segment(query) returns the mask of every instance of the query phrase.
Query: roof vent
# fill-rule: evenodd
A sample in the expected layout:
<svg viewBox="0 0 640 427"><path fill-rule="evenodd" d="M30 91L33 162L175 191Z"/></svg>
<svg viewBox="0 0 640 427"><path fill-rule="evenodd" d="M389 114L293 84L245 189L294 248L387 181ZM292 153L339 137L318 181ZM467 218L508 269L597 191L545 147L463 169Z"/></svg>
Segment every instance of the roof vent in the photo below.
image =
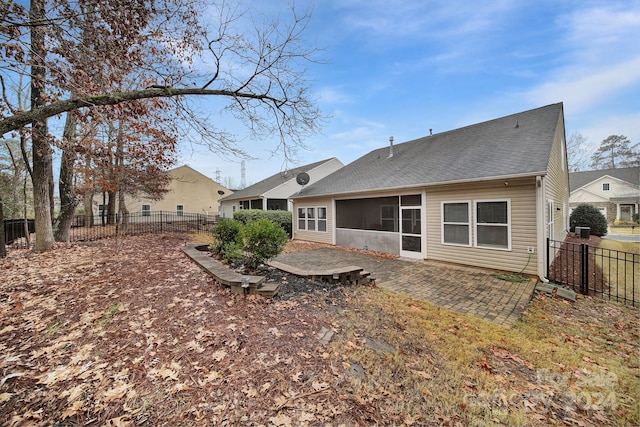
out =
<svg viewBox="0 0 640 427"><path fill-rule="evenodd" d="M516 122L515 128L519 128L519 122L517 119Z"/></svg>
<svg viewBox="0 0 640 427"><path fill-rule="evenodd" d="M430 128L429 130L430 134L431 137L433 135L432 130L434 129Z"/></svg>
<svg viewBox="0 0 640 427"><path fill-rule="evenodd" d="M390 143L389 154L388 158L394 157L393 156L393 144L394 138L395 137L391 136L389 138Z"/></svg>

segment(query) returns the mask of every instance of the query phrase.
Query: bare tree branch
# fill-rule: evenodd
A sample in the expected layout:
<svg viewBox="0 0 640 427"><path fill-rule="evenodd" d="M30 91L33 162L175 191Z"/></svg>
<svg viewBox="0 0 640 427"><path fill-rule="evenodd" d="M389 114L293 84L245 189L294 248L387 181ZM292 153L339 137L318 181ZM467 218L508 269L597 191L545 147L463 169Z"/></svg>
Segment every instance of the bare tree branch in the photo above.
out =
<svg viewBox="0 0 640 427"><path fill-rule="evenodd" d="M0 134L4 135L8 132L16 130L35 122L44 120L59 114L82 108L113 105L136 100L154 98L163 98L190 95L211 96L223 96L232 98L237 100L242 98L256 100L271 104L280 110L286 104L286 100L281 100L266 94L245 93L228 90L189 88L155 88L92 96L87 96L58 101L54 102L43 107L18 113L0 120Z"/></svg>

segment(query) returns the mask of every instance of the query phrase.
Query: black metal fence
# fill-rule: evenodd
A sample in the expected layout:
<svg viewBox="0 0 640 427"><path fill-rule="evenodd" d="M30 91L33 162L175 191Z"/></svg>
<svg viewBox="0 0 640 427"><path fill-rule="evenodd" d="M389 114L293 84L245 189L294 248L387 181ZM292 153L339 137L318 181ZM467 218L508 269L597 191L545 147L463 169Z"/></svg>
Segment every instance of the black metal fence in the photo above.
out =
<svg viewBox="0 0 640 427"><path fill-rule="evenodd" d="M94 216L93 221L89 215L76 215L73 220L69 238L70 242L92 241L110 237L147 234L176 233L209 233L217 222L218 216L190 213L181 213L162 211L146 211L137 213ZM16 238L7 239L7 243L10 248L26 248L27 242L22 233L21 238ZM31 237L32 244L35 236ZM25 220L19 220L21 224ZM8 229L5 228L5 236Z"/></svg>
<svg viewBox="0 0 640 427"><path fill-rule="evenodd" d="M8 246L12 244L18 240L24 239L27 233L35 233L35 223L33 219L4 219L4 226L5 242Z"/></svg>
<svg viewBox="0 0 640 427"><path fill-rule="evenodd" d="M547 239L547 277L550 281L569 287L582 294L596 296L634 306L640 305L640 254L592 246L586 243L562 242Z"/></svg>

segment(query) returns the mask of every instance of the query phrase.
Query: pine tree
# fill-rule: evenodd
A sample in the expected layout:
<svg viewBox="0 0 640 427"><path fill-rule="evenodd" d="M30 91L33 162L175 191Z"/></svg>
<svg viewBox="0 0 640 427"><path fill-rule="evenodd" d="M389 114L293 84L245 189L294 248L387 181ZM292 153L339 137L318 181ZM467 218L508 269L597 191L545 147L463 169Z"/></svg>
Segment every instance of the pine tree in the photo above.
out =
<svg viewBox="0 0 640 427"><path fill-rule="evenodd" d="M611 135L602 141L600 146L592 156L591 168L595 170L606 169L613 169L627 166L637 156L630 147L630 141L626 136L620 135Z"/></svg>

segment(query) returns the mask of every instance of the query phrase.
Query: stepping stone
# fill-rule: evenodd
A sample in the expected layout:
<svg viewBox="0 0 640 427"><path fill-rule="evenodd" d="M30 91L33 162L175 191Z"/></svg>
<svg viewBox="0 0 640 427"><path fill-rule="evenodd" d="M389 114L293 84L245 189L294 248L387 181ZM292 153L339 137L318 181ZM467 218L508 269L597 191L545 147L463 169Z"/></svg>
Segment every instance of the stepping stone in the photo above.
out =
<svg viewBox="0 0 640 427"><path fill-rule="evenodd" d="M346 370L346 374L360 379L364 379L365 377L365 371L363 366L358 364L351 364L351 365L350 369Z"/></svg>
<svg viewBox="0 0 640 427"><path fill-rule="evenodd" d="M388 354L394 354L395 352L395 348L382 340L376 339L371 339L367 338L366 341L368 346L372 349L377 351L381 351Z"/></svg>
<svg viewBox="0 0 640 427"><path fill-rule="evenodd" d="M318 332L317 336L319 340L322 345L327 345L331 340L334 334L334 331L323 327L319 333Z"/></svg>
<svg viewBox="0 0 640 427"><path fill-rule="evenodd" d="M567 289L557 284L551 283L543 283L541 282L536 285L535 290L543 293L549 296L557 295L557 296L570 301L575 302L576 300L576 294L573 290Z"/></svg>

